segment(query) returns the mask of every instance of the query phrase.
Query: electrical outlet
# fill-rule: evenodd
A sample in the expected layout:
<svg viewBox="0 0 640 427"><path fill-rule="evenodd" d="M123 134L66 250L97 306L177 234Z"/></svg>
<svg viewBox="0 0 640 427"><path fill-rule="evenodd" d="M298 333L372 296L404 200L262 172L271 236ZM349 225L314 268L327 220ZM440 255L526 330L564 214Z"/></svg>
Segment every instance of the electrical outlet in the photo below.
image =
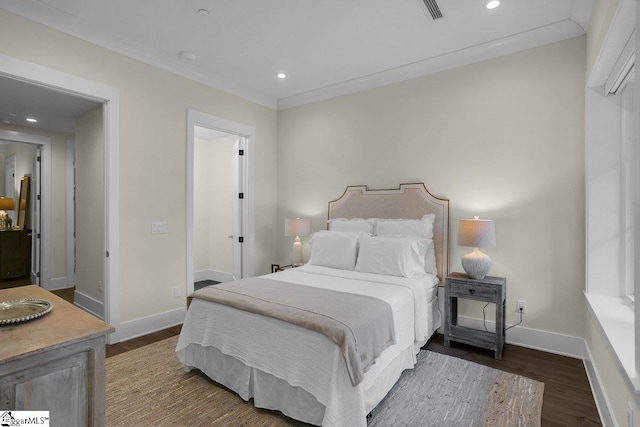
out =
<svg viewBox="0 0 640 427"><path fill-rule="evenodd" d="M174 298L177 298L181 296L181 290L180 286L176 286L175 288L174 286Z"/></svg>
<svg viewBox="0 0 640 427"><path fill-rule="evenodd" d="M526 301L522 300L517 300L517 304L516 309L517 312L526 313Z"/></svg>

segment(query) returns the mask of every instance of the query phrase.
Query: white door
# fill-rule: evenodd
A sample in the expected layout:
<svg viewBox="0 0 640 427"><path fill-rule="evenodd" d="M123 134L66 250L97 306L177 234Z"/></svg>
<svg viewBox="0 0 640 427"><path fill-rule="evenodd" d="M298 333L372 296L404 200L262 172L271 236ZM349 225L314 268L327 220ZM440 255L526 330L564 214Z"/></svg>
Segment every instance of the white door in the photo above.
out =
<svg viewBox="0 0 640 427"><path fill-rule="evenodd" d="M9 198L16 200L16 181L15 177L16 159L16 155L11 155L5 159L5 188L4 197ZM10 217L14 226L16 219L15 210L6 211L9 217Z"/></svg>
<svg viewBox="0 0 640 427"><path fill-rule="evenodd" d="M246 143L245 138L239 137L234 147L232 158L232 179L233 191L235 195L233 206L233 267L233 275L235 280L242 278L242 249L244 238L243 233L242 220L244 212L245 189L243 176L245 168L244 163L245 158L244 153Z"/></svg>
<svg viewBox="0 0 640 427"><path fill-rule="evenodd" d="M33 160L33 173L31 185L31 204L32 208L30 213L32 232L32 247L31 280L33 284L40 284L41 270L41 244L42 242L41 215L41 148L39 145Z"/></svg>

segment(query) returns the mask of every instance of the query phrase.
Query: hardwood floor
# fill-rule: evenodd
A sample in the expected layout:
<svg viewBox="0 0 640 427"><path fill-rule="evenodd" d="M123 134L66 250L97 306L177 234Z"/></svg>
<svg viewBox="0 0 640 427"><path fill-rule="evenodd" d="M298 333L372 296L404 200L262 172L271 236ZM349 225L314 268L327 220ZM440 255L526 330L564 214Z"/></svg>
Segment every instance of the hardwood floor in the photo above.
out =
<svg viewBox="0 0 640 427"><path fill-rule="evenodd" d="M542 417L542 426L547 427L564 426L602 426L595 404L583 364L581 360L506 344L502 360L495 360L492 352L454 343L451 348L444 347L442 334L437 334L426 346L428 350L446 354L505 371L528 377L545 383ZM109 357L179 334L182 326L176 326L171 328L118 344L107 346L106 352Z"/></svg>
<svg viewBox="0 0 640 427"><path fill-rule="evenodd" d="M180 334L181 325L178 325L171 328L160 331L134 339L111 345L106 345L106 358L110 357L159 341Z"/></svg>

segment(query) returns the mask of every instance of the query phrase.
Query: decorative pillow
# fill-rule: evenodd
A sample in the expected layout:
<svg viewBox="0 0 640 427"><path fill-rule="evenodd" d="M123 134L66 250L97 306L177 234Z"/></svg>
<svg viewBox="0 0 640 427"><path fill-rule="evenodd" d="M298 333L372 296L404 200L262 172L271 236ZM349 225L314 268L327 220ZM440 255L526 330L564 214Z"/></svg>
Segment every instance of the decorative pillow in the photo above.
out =
<svg viewBox="0 0 640 427"><path fill-rule="evenodd" d="M340 218L338 219L332 219L328 221L329 227L327 228L331 231L350 232L360 232L372 235L374 234L374 227L375 223L374 220L368 219L348 219Z"/></svg>
<svg viewBox="0 0 640 427"><path fill-rule="evenodd" d="M425 256L429 241L425 239L409 237L374 237L362 235L360 239L360 246L355 270L362 272L373 273L393 276L410 277L424 276L425 268Z"/></svg>
<svg viewBox="0 0 640 427"><path fill-rule="evenodd" d="M427 214L420 220L394 219L376 219L375 222L376 235L380 236L393 235L404 235L424 238L429 239L433 239L433 225L435 218L435 214Z"/></svg>
<svg viewBox="0 0 640 427"><path fill-rule="evenodd" d="M358 243L361 233L331 231L314 233L310 239L311 255L308 264L346 270L354 270L358 252Z"/></svg>

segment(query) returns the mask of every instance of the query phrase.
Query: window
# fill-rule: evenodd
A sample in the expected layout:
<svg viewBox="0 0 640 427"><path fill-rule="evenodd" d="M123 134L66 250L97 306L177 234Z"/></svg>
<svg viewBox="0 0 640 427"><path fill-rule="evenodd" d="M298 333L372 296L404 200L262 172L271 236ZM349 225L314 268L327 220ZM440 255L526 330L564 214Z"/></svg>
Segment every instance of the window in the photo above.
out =
<svg viewBox="0 0 640 427"><path fill-rule="evenodd" d="M633 306L634 300L634 252L633 243L634 239L633 230L633 196L634 184L632 176L632 144L634 139L633 106L634 68L630 69L616 93L621 97L621 172L622 212L624 216L624 239L622 251L624 255L622 259L624 264L623 269L623 279L621 284L620 295L625 301Z"/></svg>

